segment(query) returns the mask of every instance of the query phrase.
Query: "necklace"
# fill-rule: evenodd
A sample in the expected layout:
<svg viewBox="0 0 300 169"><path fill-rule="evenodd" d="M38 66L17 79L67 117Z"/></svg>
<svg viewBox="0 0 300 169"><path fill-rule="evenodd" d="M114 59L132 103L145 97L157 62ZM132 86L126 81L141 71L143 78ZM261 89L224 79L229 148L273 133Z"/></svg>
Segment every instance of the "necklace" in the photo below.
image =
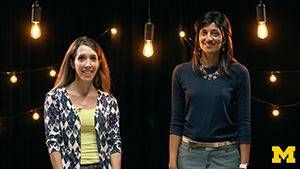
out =
<svg viewBox="0 0 300 169"><path fill-rule="evenodd" d="M219 78L220 74L217 69L214 73L210 74L206 72L208 71L206 71L204 66L201 64L199 68L199 69L201 73L203 78L209 80L216 80L218 76Z"/></svg>

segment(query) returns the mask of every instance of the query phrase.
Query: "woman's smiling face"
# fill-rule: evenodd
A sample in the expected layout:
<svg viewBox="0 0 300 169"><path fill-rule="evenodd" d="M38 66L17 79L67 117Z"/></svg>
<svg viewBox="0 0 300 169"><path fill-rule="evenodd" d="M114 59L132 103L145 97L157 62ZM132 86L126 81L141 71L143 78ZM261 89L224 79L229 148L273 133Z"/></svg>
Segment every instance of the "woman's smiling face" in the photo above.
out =
<svg viewBox="0 0 300 169"><path fill-rule="evenodd" d="M85 81L92 81L96 74L99 67L100 63L97 53L91 48L85 45L81 45L77 50L76 55L74 59L74 62L71 61L71 66L75 69L76 75L75 74L75 79Z"/></svg>
<svg viewBox="0 0 300 169"><path fill-rule="evenodd" d="M199 33L199 44L202 51L208 54L212 54L215 53L220 52L223 42L223 38L221 30L219 29L217 25L213 22L213 23L207 25L202 28Z"/></svg>

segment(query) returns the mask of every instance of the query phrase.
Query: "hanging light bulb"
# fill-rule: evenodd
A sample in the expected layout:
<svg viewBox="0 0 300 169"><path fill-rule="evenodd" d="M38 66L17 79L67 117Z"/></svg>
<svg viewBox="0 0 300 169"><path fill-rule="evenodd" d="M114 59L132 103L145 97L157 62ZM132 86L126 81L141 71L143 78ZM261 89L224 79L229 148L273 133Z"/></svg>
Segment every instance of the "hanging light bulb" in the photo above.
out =
<svg viewBox="0 0 300 169"><path fill-rule="evenodd" d="M266 22L259 22L258 25L257 31L257 35L260 39L264 39L268 36L268 32L266 24Z"/></svg>
<svg viewBox="0 0 300 169"><path fill-rule="evenodd" d="M18 79L17 80L16 73L14 72L12 72L12 76L10 78L11 83L16 83Z"/></svg>
<svg viewBox="0 0 300 169"><path fill-rule="evenodd" d="M145 43L144 41L143 54L144 56L149 58L150 57L152 56L154 52L153 45L152 40L153 42L154 30L154 24L150 21L149 21L145 24L144 33L144 39Z"/></svg>
<svg viewBox="0 0 300 169"><path fill-rule="evenodd" d="M257 19L258 25L257 32L257 36L262 39L265 39L268 35L268 30L266 24L266 13L265 4L263 4L261 0L260 1L256 8Z"/></svg>
<svg viewBox="0 0 300 169"><path fill-rule="evenodd" d="M180 31L179 34L180 37L183 38L184 38L186 34L185 33L184 31Z"/></svg>
<svg viewBox="0 0 300 169"><path fill-rule="evenodd" d="M32 6L31 22L32 24L30 32L30 34L33 39L37 39L40 38L41 34L40 24L41 18L41 8L36 0L35 2Z"/></svg>
<svg viewBox="0 0 300 169"><path fill-rule="evenodd" d="M143 52L142 52L144 56L148 58L152 56L154 53L153 43L151 42L153 42L154 30L154 25L151 21L150 10L150 0L148 0L148 21L144 26L144 41L145 41L144 43Z"/></svg>
<svg viewBox="0 0 300 169"><path fill-rule="evenodd" d="M30 34L33 39L36 39L40 38L41 34L41 31L39 23L32 23Z"/></svg>
<svg viewBox="0 0 300 169"><path fill-rule="evenodd" d="M115 28L111 28L111 32L113 35L117 34L117 29Z"/></svg>
<svg viewBox="0 0 300 169"><path fill-rule="evenodd" d="M148 58L152 56L154 52L153 47L152 41L150 40L145 40L143 51L143 55Z"/></svg>

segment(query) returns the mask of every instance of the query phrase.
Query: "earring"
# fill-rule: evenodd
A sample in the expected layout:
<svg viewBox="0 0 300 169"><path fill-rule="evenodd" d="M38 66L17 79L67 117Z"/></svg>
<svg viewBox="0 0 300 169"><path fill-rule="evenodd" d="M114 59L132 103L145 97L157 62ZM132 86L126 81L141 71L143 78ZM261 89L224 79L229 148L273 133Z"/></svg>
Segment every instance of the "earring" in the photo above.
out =
<svg viewBox="0 0 300 169"><path fill-rule="evenodd" d="M201 52L202 50L200 46L199 48L198 52L199 50L198 55L201 56Z"/></svg>
<svg viewBox="0 0 300 169"><path fill-rule="evenodd" d="M224 43L222 46L222 50L224 53L225 50Z"/></svg>

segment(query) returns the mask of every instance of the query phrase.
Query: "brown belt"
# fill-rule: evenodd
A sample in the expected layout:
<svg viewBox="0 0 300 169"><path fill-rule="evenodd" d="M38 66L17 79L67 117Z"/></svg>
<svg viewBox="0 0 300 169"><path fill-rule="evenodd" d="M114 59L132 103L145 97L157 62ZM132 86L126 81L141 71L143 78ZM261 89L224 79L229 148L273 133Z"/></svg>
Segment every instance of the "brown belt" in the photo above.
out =
<svg viewBox="0 0 300 169"><path fill-rule="evenodd" d="M81 166L80 169L100 169L100 165L90 165L88 166Z"/></svg>
<svg viewBox="0 0 300 169"><path fill-rule="evenodd" d="M183 141L189 144L189 145L201 147L222 147L222 146L235 144L237 143L236 141L230 142L231 141L217 142L205 143L194 141L184 136L182 136L182 141Z"/></svg>

